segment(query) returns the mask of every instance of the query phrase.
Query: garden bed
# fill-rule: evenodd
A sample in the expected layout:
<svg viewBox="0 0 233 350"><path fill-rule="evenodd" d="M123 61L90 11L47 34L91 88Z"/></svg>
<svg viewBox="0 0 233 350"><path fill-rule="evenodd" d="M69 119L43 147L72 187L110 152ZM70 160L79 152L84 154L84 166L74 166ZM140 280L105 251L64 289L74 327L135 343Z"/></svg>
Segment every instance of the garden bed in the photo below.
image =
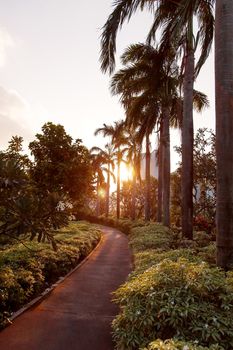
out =
<svg viewBox="0 0 233 350"><path fill-rule="evenodd" d="M129 237L130 244L133 250L135 267L127 282L114 293L114 300L120 307L120 313L113 322L113 336L119 350L134 350L138 349L151 350L200 350L204 349L219 350L229 350L233 348L233 320L231 316L233 311L233 272L226 273L215 267L215 245L203 233L195 234L195 241L183 241L169 230L158 224L152 223L144 227L134 227Z"/></svg>
<svg viewBox="0 0 233 350"><path fill-rule="evenodd" d="M93 249L99 241L102 233L96 227L85 222L71 222L68 226L58 231L55 237L58 249L55 252L49 243L39 243L35 241L29 241L25 239L22 243L11 243L0 246L0 328L3 328L8 322L9 317L22 306L37 296L80 263Z"/></svg>

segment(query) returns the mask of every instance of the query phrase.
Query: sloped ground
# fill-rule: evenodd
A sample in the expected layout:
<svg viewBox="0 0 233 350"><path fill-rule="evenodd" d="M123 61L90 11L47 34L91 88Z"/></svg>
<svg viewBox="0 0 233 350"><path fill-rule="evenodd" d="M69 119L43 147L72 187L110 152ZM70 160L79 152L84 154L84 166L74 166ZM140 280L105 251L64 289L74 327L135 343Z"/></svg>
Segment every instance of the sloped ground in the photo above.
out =
<svg viewBox="0 0 233 350"><path fill-rule="evenodd" d="M111 294L120 284L124 282L131 269L131 256L128 246L128 241L126 236L115 229L103 227L104 237L103 242L86 263L69 277L53 291L51 295L35 308L26 312L14 321L13 325L7 328L0 333L0 350L24 350L28 349L33 350L63 350L67 349L72 350L109 350L113 349L111 333L111 322L118 311L116 306L111 301Z"/></svg>

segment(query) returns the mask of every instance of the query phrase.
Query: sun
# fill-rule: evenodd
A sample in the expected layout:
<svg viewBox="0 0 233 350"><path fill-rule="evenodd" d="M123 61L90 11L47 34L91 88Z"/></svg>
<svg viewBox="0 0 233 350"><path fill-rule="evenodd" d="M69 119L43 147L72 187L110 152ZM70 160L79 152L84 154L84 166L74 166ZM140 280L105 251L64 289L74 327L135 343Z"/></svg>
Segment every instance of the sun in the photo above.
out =
<svg viewBox="0 0 233 350"><path fill-rule="evenodd" d="M133 175L133 169L130 165L124 164L126 163L121 162L120 167L120 172L121 182L129 180L131 180Z"/></svg>

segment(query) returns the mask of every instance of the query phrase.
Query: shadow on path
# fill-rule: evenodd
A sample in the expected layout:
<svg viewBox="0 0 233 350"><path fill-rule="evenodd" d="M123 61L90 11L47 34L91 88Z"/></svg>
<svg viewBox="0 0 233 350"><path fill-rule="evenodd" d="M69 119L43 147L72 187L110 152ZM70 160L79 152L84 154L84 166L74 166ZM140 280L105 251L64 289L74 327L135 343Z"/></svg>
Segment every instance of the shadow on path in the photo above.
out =
<svg viewBox="0 0 233 350"><path fill-rule="evenodd" d="M12 325L4 330L0 334L0 350L111 350L114 348L111 337L111 322L117 312L117 306L111 302L111 292L117 289L118 286L124 282L131 269L131 254L129 250L127 237L118 230L102 226L101 229L104 235L103 242L97 250L92 255L88 261L70 276L53 291L44 301L34 308L29 310L16 319Z"/></svg>

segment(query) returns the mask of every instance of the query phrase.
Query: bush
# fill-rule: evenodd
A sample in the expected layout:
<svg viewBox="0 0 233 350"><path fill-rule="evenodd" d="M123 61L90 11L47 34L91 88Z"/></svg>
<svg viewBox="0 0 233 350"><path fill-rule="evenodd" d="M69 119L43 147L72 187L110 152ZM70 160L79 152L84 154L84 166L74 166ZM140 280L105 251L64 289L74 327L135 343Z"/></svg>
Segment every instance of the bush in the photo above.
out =
<svg viewBox="0 0 233 350"><path fill-rule="evenodd" d="M202 258L201 257L196 255L194 250L188 249L179 249L166 251L162 251L159 249L156 249L152 250L148 250L140 252L135 254L135 269L134 274L138 274L143 272L149 268L159 263L163 260L165 259L169 259L172 261L176 261L180 258L185 258L191 262L197 262L201 263L202 262Z"/></svg>
<svg viewBox="0 0 233 350"><path fill-rule="evenodd" d="M199 249L197 252L198 257L199 257L210 265L212 266L216 266L216 245L217 244L213 243L209 245Z"/></svg>
<svg viewBox="0 0 233 350"><path fill-rule="evenodd" d="M91 214L82 212L77 212L75 217L82 220L86 220L91 223L95 223L97 224L109 226L118 229L124 233L126 234L130 234L131 233L131 229L135 227L143 227L149 224L141 219L133 221L128 219L117 219L113 217L109 216L110 217L106 217L103 215L99 216L95 216Z"/></svg>
<svg viewBox="0 0 233 350"><path fill-rule="evenodd" d="M212 235L205 233L207 232L201 231L196 231L198 232L194 232L194 240L196 241L198 246L200 247L204 247L210 244L211 241L213 237L212 236Z"/></svg>
<svg viewBox="0 0 233 350"><path fill-rule="evenodd" d="M224 350L221 346L217 345L214 345L210 347L205 347L198 345L198 343L189 342L170 339L163 341L159 339L149 344L148 347L143 349L144 350Z"/></svg>
<svg viewBox="0 0 233 350"><path fill-rule="evenodd" d="M166 228L159 224L151 223L142 228L140 227L136 227L131 230L130 241L130 245L133 249L134 252L138 252L147 250L148 249L156 249L160 248L164 250L168 250L171 247L173 239L172 235L168 228Z"/></svg>
<svg viewBox="0 0 233 350"><path fill-rule="evenodd" d="M208 347L217 343L221 344L225 350L229 350L233 348L233 319L229 317L233 310L233 293L231 279L225 279L225 273L216 268L211 268L205 263L192 263L184 259L180 259L176 262L169 260L164 260L155 266L145 271L145 272L130 280L115 292L115 301L121 306L121 312L113 322L114 338L119 349L135 349L141 346L145 346L151 341L159 338L164 340L171 338L186 339L190 341L198 340L200 345Z"/></svg>

